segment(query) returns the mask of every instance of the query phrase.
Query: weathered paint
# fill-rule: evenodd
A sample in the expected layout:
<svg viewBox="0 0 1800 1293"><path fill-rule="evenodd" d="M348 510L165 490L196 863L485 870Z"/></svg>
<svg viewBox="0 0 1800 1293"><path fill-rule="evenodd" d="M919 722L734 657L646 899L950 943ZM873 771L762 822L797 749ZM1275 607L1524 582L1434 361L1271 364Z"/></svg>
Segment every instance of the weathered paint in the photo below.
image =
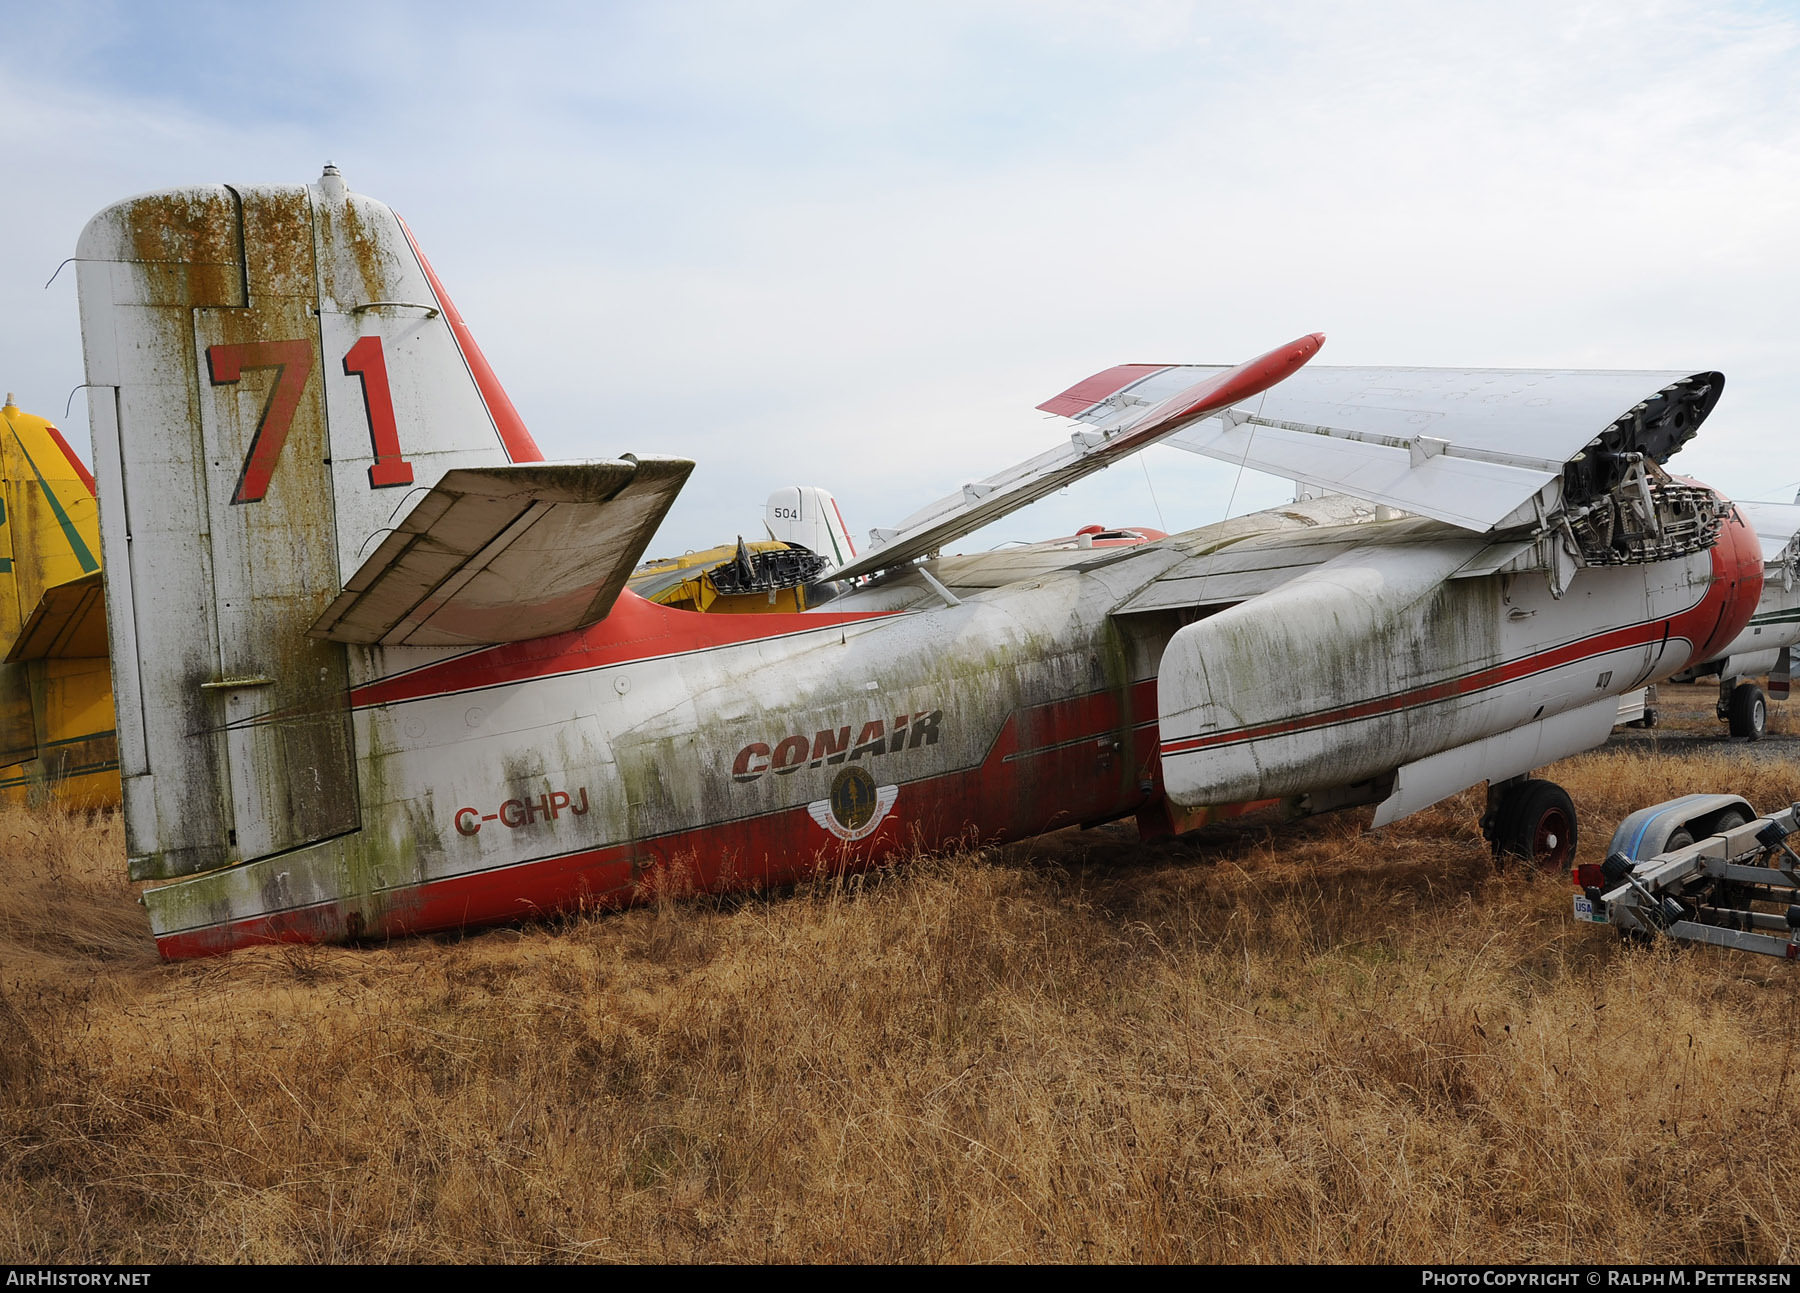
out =
<svg viewBox="0 0 1800 1293"><path fill-rule="evenodd" d="M108 566L132 652L120 675L139 694L145 721L124 738L128 835L139 874L209 870L144 895L164 954L192 956L265 940L377 937L491 922L588 903L629 903L676 885L711 889L780 882L961 841L1006 839L1133 814L1176 830L1238 798L1342 786L1354 771L1453 749L1496 724L1625 690L1749 615L1745 579L1717 577L1708 554L1652 566L1586 571L1561 601L1527 575L1446 579L1479 543L1436 521L1384 521L1345 500L1314 500L1153 543L940 560L934 569L959 595L945 599L917 572L891 573L811 614L700 615L623 593L602 622L566 633L472 650L331 644L342 670L293 646L404 507L381 483L363 390L342 359L367 336L382 336L400 450L423 491L454 467L499 464L508 450L499 412L398 222L380 205L325 182L311 190L220 190L140 198L101 214L84 237L83 319L92 365L116 390L94 401L96 441L129 487L103 493ZM1391 730L1319 759L1269 746L1281 783L1175 785L1165 764L1189 714L1224 705L1246 725L1383 700L1397 689L1420 691L1397 744ZM205 379L208 347L299 338L315 348L317 384L301 394L291 440L260 500L230 503L262 407ZM207 206L242 213L245 296L230 309L111 299L114 281L135 285L144 244L216 227ZM1455 683L1555 652L1586 670L1595 636L1623 632L1637 663L1565 695L1543 695L1542 669L1498 678L1473 708ZM333 803L333 831L303 821L287 837L263 823L255 856L231 833L269 804L235 777L239 766ZM289 547L301 555L274 595L246 612L226 598ZM243 699L222 715L203 680ZM140 510L138 479L168 491ZM312 331L303 319L308 274L316 278ZM328 792L306 784L307 770L335 778Z"/></svg>
<svg viewBox="0 0 1800 1293"><path fill-rule="evenodd" d="M1554 599L1542 581L1502 575L1449 579L1479 540L1444 536L1428 547L1362 546L1176 635L1163 662L1163 755L1172 799L1187 806L1301 793L1320 786L1359 782L1411 762L1575 709L1674 672L1716 645L1722 623L1742 624L1761 580L1760 561L1741 563L1745 529L1733 520L1719 545L1675 562L1588 570L1582 575L1580 599Z"/></svg>
<svg viewBox="0 0 1800 1293"><path fill-rule="evenodd" d="M1129 647L1104 610L1129 577L1115 567L1063 573L1052 586L1006 588L967 599L962 606L878 617L755 617L768 636L673 652L694 616L630 600L580 642L548 644L527 670L513 648L496 648L418 671L386 692L370 688L356 712L385 776L412 787L429 778L435 838L423 838L418 794L370 806L361 836L155 892L150 899L170 955L268 937L346 936L352 914L366 935L503 919L572 902L628 903L672 871L696 887L786 882L820 866L865 866L917 846L1011 838L1150 809L1163 800L1155 675L1144 670L1164 629ZM845 845L821 829L806 807L828 795L837 766L809 755L816 735L928 710L943 708L939 741L863 759L878 784L899 787L894 809L870 837ZM455 831L457 809L547 796L576 785L586 790L592 810L469 835ZM809 757L788 775L737 780L732 768L743 748L805 733ZM262 893L229 899L255 869L280 866L288 911L270 913ZM353 875L363 887L347 903L341 886Z"/></svg>

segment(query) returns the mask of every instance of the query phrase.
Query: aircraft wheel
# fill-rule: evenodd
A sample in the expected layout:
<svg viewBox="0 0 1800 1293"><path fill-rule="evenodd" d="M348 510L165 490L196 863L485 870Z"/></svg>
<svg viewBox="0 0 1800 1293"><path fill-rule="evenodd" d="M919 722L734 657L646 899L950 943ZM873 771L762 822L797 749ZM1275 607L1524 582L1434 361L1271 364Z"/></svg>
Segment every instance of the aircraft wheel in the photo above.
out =
<svg viewBox="0 0 1800 1293"><path fill-rule="evenodd" d="M1577 843L1577 827L1575 809L1569 796L1559 785L1543 779L1527 779L1507 795L1498 812L1494 834L1496 864L1510 857L1521 858L1546 871L1567 872L1572 864Z"/></svg>
<svg viewBox="0 0 1800 1293"><path fill-rule="evenodd" d="M1731 735L1753 741L1760 740L1766 732L1767 720L1767 708L1765 696L1760 687L1752 683L1741 683L1731 693L1729 719Z"/></svg>

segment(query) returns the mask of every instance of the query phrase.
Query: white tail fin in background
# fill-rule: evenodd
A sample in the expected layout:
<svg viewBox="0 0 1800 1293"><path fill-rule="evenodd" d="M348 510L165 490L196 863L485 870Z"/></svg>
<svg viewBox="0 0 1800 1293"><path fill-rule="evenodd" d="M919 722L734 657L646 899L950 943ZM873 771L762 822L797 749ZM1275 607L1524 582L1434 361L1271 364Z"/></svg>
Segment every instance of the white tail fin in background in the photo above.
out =
<svg viewBox="0 0 1800 1293"><path fill-rule="evenodd" d="M787 486L770 494L766 508L765 525L771 539L800 546L829 560L833 570L855 559L856 553L835 498L821 487Z"/></svg>
<svg viewBox="0 0 1800 1293"><path fill-rule="evenodd" d="M565 517L563 481L495 483L478 526L460 525L433 487L454 469L556 475L542 457L403 223L385 204L348 192L333 167L314 186L197 187L143 195L112 206L90 221L78 244L80 302L99 490L129 853L135 878L181 875L276 853L360 829L358 756L372 775L349 712L348 687L397 668L392 648L353 646L310 633L358 574L385 599L376 610L420 622L462 595L491 612L506 601L492 582L520 564L514 542L541 517ZM540 595L579 605L555 624L566 628L605 615L610 580L572 580ZM521 513L471 550L430 551L444 535L467 539L492 521L494 495L516 498ZM620 561L647 527L641 485L614 533ZM588 489L578 501L605 504ZM435 508L429 525L413 513Z"/></svg>

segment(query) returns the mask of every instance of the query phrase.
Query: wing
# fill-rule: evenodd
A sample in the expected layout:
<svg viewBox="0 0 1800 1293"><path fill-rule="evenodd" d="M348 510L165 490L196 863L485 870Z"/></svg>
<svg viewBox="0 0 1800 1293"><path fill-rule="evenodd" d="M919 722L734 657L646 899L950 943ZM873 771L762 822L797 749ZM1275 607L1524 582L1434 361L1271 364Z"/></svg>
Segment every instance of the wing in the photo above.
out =
<svg viewBox="0 0 1800 1293"><path fill-rule="evenodd" d="M1068 443L999 473L974 482L906 518L896 529L872 531L871 550L834 573L834 579L852 578L911 561L1171 435L1191 423L1253 397L1298 371L1323 345L1323 334L1311 334L1233 368L1192 369L1192 380L1164 385L1155 404L1138 409L1126 423L1077 431ZM1067 408L1086 383L1058 397ZM1088 381L1103 384L1106 373Z"/></svg>
<svg viewBox="0 0 1800 1293"><path fill-rule="evenodd" d="M1217 411L1169 439L1175 447L1338 491L1480 532L1532 523L1564 506L1578 506L1616 487L1634 453L1662 463L1693 435L1719 398L1724 379L1717 372L1453 369L1314 366L1269 390L1252 409ZM1130 366L1100 373L1041 406L1110 435L1128 432L1160 399L1216 369L1186 366L1147 370Z"/></svg>
<svg viewBox="0 0 1800 1293"><path fill-rule="evenodd" d="M1800 537L1800 504L1771 503L1749 501L1736 504L1758 537L1765 564L1772 565L1782 561L1795 546L1795 540Z"/></svg>
<svg viewBox="0 0 1800 1293"><path fill-rule="evenodd" d="M453 645L513 642L568 631L598 622L608 613L694 464L678 458L627 458L623 460L560 464L531 464L451 470L421 498L367 560L308 631L310 636L361 644Z"/></svg>

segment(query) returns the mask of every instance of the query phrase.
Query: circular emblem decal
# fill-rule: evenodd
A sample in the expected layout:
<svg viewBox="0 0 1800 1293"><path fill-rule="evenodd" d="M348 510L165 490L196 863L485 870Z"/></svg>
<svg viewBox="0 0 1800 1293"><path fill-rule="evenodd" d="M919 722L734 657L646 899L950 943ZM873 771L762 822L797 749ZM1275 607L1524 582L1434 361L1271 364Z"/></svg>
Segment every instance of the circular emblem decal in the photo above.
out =
<svg viewBox="0 0 1800 1293"><path fill-rule="evenodd" d="M859 766L851 765L842 769L834 779L829 798L831 813L841 827L850 832L860 831L870 820L877 808L877 793L875 783L871 775Z"/></svg>

